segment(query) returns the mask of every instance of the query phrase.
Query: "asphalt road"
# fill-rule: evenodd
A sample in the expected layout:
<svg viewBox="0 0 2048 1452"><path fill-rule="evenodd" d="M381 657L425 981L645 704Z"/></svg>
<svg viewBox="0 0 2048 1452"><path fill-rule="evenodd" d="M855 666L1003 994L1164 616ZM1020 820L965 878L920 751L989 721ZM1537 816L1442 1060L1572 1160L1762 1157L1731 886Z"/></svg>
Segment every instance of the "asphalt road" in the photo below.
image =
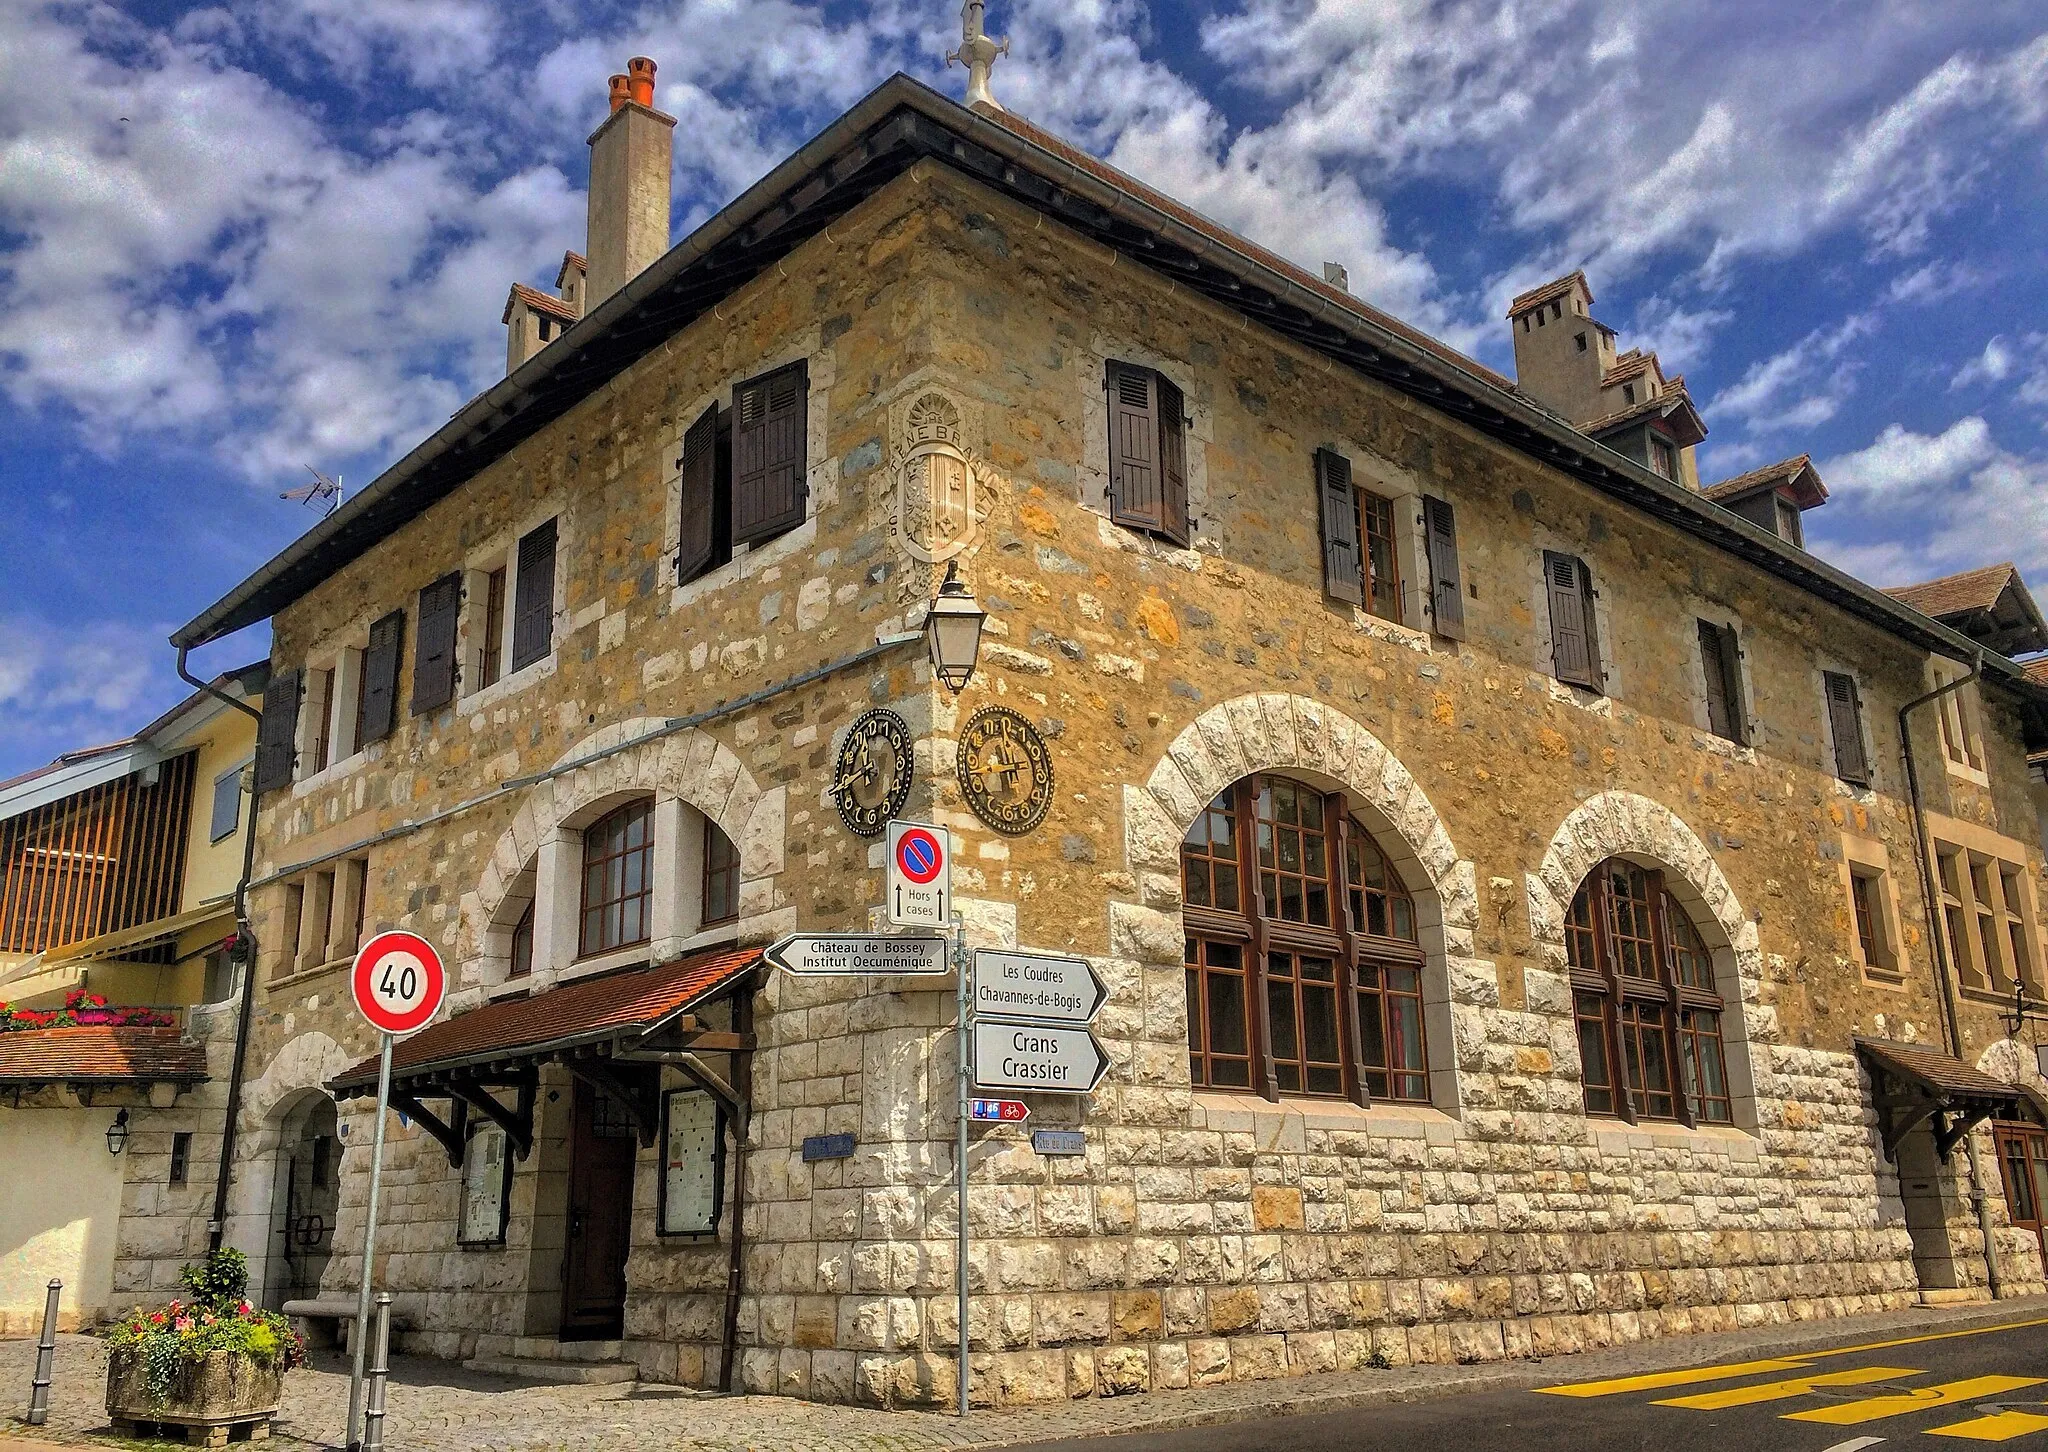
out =
<svg viewBox="0 0 2048 1452"><path fill-rule="evenodd" d="M1491 1452L1495 1449L1570 1449L1576 1452L1860 1452L1864 1449L1953 1448L2003 1443L2026 1452L2048 1452L2048 1323L1841 1343L1783 1356L1534 1389L1492 1391L1419 1404L1397 1404L1297 1417L1271 1418L1212 1428L1045 1444L1069 1452L1410 1452Z"/></svg>

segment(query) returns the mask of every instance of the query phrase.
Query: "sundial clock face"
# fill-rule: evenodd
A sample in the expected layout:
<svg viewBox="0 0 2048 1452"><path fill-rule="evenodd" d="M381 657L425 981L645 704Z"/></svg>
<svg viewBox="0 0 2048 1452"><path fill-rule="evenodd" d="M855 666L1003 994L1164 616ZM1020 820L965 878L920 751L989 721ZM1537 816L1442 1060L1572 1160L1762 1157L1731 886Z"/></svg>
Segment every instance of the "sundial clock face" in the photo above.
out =
<svg viewBox="0 0 2048 1452"><path fill-rule="evenodd" d="M968 804L986 824L1005 835L1021 835L1038 827L1050 808L1053 786L1053 770L1049 752L1041 736L1025 717L1008 707L986 706L973 713L960 735L957 750L957 776Z"/></svg>
<svg viewBox="0 0 2048 1452"><path fill-rule="evenodd" d="M894 711L876 708L857 717L847 731L836 758L831 794L846 828L860 837L880 836L891 819L899 816L910 791L913 767L912 741L906 724Z"/></svg>

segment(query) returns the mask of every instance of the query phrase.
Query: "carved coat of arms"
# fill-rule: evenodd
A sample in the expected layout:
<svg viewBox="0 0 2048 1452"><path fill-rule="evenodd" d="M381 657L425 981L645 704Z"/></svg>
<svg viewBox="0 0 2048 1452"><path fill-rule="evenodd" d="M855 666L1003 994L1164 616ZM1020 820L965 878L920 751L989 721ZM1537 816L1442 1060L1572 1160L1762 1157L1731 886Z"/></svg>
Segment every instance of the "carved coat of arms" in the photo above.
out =
<svg viewBox="0 0 2048 1452"><path fill-rule="evenodd" d="M892 452L893 496L890 529L897 544L914 558L928 564L943 563L972 545L989 510L989 481L983 469L966 451L961 407L940 392L928 391L918 394L902 414Z"/></svg>

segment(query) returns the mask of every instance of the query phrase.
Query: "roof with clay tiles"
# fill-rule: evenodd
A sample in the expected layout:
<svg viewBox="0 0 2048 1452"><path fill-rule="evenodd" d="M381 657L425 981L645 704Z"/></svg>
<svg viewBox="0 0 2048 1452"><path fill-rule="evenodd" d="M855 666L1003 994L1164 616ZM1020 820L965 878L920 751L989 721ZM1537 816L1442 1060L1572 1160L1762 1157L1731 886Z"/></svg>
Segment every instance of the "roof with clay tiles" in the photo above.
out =
<svg viewBox="0 0 2048 1452"><path fill-rule="evenodd" d="M208 1078L204 1045L182 1039L180 1029L112 1026L77 1026L0 1032L0 1084L198 1082Z"/></svg>
<svg viewBox="0 0 2048 1452"><path fill-rule="evenodd" d="M1594 300L1583 270L1576 270L1563 277L1517 295L1511 302L1506 316L1511 319L1555 299L1566 296L1576 287L1584 291L1589 307Z"/></svg>

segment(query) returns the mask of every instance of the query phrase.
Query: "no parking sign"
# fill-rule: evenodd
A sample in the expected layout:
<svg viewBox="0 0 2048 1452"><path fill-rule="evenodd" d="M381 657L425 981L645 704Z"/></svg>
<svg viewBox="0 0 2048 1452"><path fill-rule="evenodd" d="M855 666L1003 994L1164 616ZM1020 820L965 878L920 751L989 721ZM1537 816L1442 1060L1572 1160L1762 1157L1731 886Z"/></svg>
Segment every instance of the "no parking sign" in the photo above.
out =
<svg viewBox="0 0 2048 1452"><path fill-rule="evenodd" d="M945 829L924 824L893 821L888 824L885 899L888 922L901 926L944 927L950 924L950 843Z"/></svg>

